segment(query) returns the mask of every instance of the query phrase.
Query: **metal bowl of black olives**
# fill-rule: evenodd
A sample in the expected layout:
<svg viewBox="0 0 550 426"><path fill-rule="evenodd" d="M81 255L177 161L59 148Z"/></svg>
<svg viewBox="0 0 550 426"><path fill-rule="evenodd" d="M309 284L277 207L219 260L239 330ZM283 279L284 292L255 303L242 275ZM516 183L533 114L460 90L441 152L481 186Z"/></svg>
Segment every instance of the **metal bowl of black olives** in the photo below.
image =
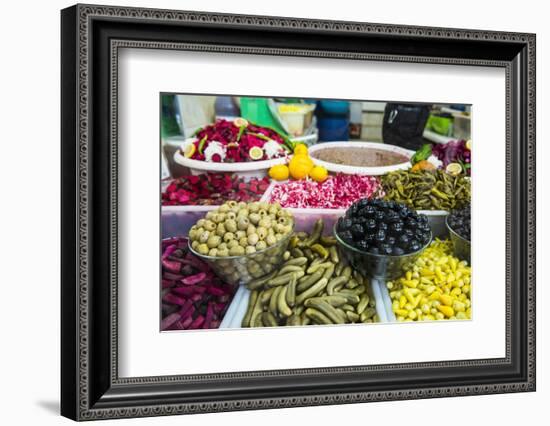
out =
<svg viewBox="0 0 550 426"><path fill-rule="evenodd" d="M471 260L470 252L471 250L471 231L470 208L470 204L459 210L454 210L446 217L446 225L449 231L450 237L453 244L453 249L455 256L462 260L466 260L469 264Z"/></svg>
<svg viewBox="0 0 550 426"><path fill-rule="evenodd" d="M405 269L413 263L419 255L429 244L432 238L431 229L426 216L418 213L403 204L391 201L362 199L353 204L337 222L334 227L334 233L343 256L354 268L367 277L382 280L389 280L397 278L403 275Z"/></svg>

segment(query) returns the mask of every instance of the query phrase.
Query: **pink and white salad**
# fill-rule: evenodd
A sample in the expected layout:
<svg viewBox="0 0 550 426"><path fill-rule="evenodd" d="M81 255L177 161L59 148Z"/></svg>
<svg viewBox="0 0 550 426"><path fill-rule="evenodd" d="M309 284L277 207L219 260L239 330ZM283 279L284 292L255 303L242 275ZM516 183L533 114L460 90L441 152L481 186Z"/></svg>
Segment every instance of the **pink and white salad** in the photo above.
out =
<svg viewBox="0 0 550 426"><path fill-rule="evenodd" d="M333 176L329 176L324 182L317 182L310 180L299 180L286 182L275 185L270 195L269 202L278 202L283 208L316 208L339 209L346 209L354 202L363 198L379 198L385 196L380 181L377 177L369 176L338 174Z"/></svg>
<svg viewBox="0 0 550 426"><path fill-rule="evenodd" d="M219 162L230 163L258 161L284 157L291 153L290 141L272 129L255 125L242 118L238 118L232 121L221 119L212 124L200 129L195 133L194 138L181 147L182 154L191 159L210 162Z"/></svg>

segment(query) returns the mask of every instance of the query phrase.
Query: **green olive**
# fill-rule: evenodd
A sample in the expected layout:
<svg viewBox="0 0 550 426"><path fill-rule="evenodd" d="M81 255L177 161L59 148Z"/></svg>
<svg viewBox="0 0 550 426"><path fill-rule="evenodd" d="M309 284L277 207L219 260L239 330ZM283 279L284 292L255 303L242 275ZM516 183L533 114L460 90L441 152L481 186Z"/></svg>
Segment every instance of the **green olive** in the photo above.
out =
<svg viewBox="0 0 550 426"><path fill-rule="evenodd" d="M247 246L245 249L245 253L248 254L252 254L256 252L256 248L253 246ZM257 271L257 268L256 269ZM252 271L251 272L252 274Z"/></svg>
<svg viewBox="0 0 550 426"><path fill-rule="evenodd" d="M212 220L213 217L215 213L214 211L208 211L205 216L206 219L208 220Z"/></svg>
<svg viewBox="0 0 550 426"><path fill-rule="evenodd" d="M235 239L232 240L227 243L227 248L230 250L232 250L230 249L239 245L238 241Z"/></svg>
<svg viewBox="0 0 550 426"><path fill-rule="evenodd" d="M223 237L227 231L224 224L223 223L219 223L217 226L216 233L218 236Z"/></svg>
<svg viewBox="0 0 550 426"><path fill-rule="evenodd" d="M237 228L237 224L235 220L233 219L229 219L225 221L224 225L227 231L232 232L236 232Z"/></svg>
<svg viewBox="0 0 550 426"><path fill-rule="evenodd" d="M247 237L243 237L239 239L239 245L243 247L246 247L248 244L248 239Z"/></svg>
<svg viewBox="0 0 550 426"><path fill-rule="evenodd" d="M227 244L225 242L221 242L218 246L218 250L223 250L227 249Z"/></svg>
<svg viewBox="0 0 550 426"><path fill-rule="evenodd" d="M227 213L230 209L228 205L226 204L224 204L222 205L217 209L222 213Z"/></svg>
<svg viewBox="0 0 550 426"><path fill-rule="evenodd" d="M208 255L212 257L216 257L218 252L218 249L216 248L211 248L208 253Z"/></svg>
<svg viewBox="0 0 550 426"><path fill-rule="evenodd" d="M264 209L260 209L258 212L259 216L262 218L266 216L268 214L266 210Z"/></svg>
<svg viewBox="0 0 550 426"><path fill-rule="evenodd" d="M261 240L257 242L256 246L255 246L257 251L259 251L263 250L267 248L267 245L265 241Z"/></svg>
<svg viewBox="0 0 550 426"><path fill-rule="evenodd" d="M271 225L271 219L267 217L265 217L260 220L258 225L262 227L269 228Z"/></svg>
<svg viewBox="0 0 550 426"><path fill-rule="evenodd" d="M224 242L228 243L234 239L236 235L231 232L228 232L224 234L223 239Z"/></svg>
<svg viewBox="0 0 550 426"><path fill-rule="evenodd" d="M261 218L261 217L258 213L254 212L256 213L251 213L248 217L250 222L254 225L257 225Z"/></svg>
<svg viewBox="0 0 550 426"><path fill-rule="evenodd" d="M274 228L277 233L284 233L285 226L283 224L279 223L277 223Z"/></svg>
<svg viewBox="0 0 550 426"><path fill-rule="evenodd" d="M216 229L217 225L213 221L209 220L207 220L204 226L204 228L208 231L214 231Z"/></svg>
<svg viewBox="0 0 550 426"><path fill-rule="evenodd" d="M203 231L199 236L198 241L201 243L206 243L210 235L210 232L208 231Z"/></svg>
<svg viewBox="0 0 550 426"><path fill-rule="evenodd" d="M248 227L250 223L247 217L242 217L238 218L237 226L239 230L246 230Z"/></svg>
<svg viewBox="0 0 550 426"><path fill-rule="evenodd" d="M251 213L256 213L259 209L259 203L257 202L253 202L249 204L248 208Z"/></svg>
<svg viewBox="0 0 550 426"><path fill-rule="evenodd" d="M259 208L264 210L267 211L269 209L270 205L269 203L265 202L259 202Z"/></svg>
<svg viewBox="0 0 550 426"><path fill-rule="evenodd" d="M219 249L218 247L217 256L218 257L227 257L229 254L229 252L227 248L223 249Z"/></svg>
<svg viewBox="0 0 550 426"><path fill-rule="evenodd" d="M203 243L204 244L199 244L197 249L198 253L203 254L201 255L206 255L209 253L209 249L207 245Z"/></svg>
<svg viewBox="0 0 550 426"><path fill-rule="evenodd" d="M238 209L243 209L247 208L247 203L242 201L240 202L236 205L240 208Z"/></svg>
<svg viewBox="0 0 550 426"><path fill-rule="evenodd" d="M252 224L248 226L246 230L246 234L249 235L256 233L256 227Z"/></svg>
<svg viewBox="0 0 550 426"><path fill-rule="evenodd" d="M221 242L221 237L218 235L211 234L208 239L207 242L207 244L209 248L213 248L218 247L218 246Z"/></svg>
<svg viewBox="0 0 550 426"><path fill-rule="evenodd" d="M235 238L238 239L239 239L246 236L246 232L243 230L238 230L235 234Z"/></svg>
<svg viewBox="0 0 550 426"><path fill-rule="evenodd" d="M242 217L248 217L249 213L250 212L246 209L240 209L237 214L237 218Z"/></svg>
<svg viewBox="0 0 550 426"><path fill-rule="evenodd" d="M221 213L217 213L213 218L213 222L215 222L217 224L224 222L225 218L225 214Z"/></svg>
<svg viewBox="0 0 550 426"><path fill-rule="evenodd" d="M275 234L276 241L281 241L283 239L285 235L281 233L276 233L278 234Z"/></svg>
<svg viewBox="0 0 550 426"><path fill-rule="evenodd" d="M236 218L236 213L232 211L230 211L226 213L226 223L227 221L228 220L235 220Z"/></svg>
<svg viewBox="0 0 550 426"><path fill-rule="evenodd" d="M194 250L196 251L197 250L200 243L197 241L192 241L191 246L193 249Z"/></svg>
<svg viewBox="0 0 550 426"><path fill-rule="evenodd" d="M237 202L234 200L230 200L226 202L226 206L227 205L231 208L237 206Z"/></svg>
<svg viewBox="0 0 550 426"><path fill-rule="evenodd" d="M265 227L261 227L261 226L256 229L256 232L260 240L264 240L267 237L268 233L267 229Z"/></svg>
<svg viewBox="0 0 550 426"><path fill-rule="evenodd" d="M253 246L254 246L258 243L259 239L258 234L256 233L251 233L253 234L249 234L247 239L249 244Z"/></svg>
<svg viewBox="0 0 550 426"><path fill-rule="evenodd" d="M229 255L232 256L239 256L244 254L245 252L245 251L244 247L238 245L229 249Z"/></svg>
<svg viewBox="0 0 550 426"><path fill-rule="evenodd" d="M268 235L265 240L268 246L272 246L272 245L276 244L277 240L275 236L273 235Z"/></svg>

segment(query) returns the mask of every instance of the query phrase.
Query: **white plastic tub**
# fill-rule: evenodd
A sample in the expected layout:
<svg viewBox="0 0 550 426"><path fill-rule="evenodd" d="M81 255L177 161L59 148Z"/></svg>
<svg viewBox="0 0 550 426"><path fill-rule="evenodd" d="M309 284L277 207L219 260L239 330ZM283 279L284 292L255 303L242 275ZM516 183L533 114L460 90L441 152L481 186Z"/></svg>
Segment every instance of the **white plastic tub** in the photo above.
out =
<svg viewBox="0 0 550 426"><path fill-rule="evenodd" d="M315 153L328 148L356 148L381 150L403 155L409 159L415 152L397 146L384 144L377 142L351 142L343 141L341 142L330 142L317 144L309 148L309 153L315 164L326 168L329 172L362 175L380 175L397 170L405 170L411 167L410 160L405 162L389 166L371 167L361 167L331 163L315 158Z"/></svg>
<svg viewBox="0 0 550 426"><path fill-rule="evenodd" d="M202 174L208 172L231 172L243 177L254 178L254 177L261 178L267 176L267 172L273 165L280 164L285 164L288 160L287 156L270 160L266 160L234 163L220 163L203 161L187 158L183 155L181 153L180 149L177 149L174 154L174 161L181 166L187 167L192 175Z"/></svg>

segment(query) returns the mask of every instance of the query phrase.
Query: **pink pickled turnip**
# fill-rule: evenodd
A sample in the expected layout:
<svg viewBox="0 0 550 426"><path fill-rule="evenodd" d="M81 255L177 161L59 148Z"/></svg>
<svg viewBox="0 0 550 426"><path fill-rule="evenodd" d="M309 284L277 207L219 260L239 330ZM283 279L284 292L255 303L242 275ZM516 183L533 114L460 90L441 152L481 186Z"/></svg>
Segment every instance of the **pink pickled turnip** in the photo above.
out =
<svg viewBox="0 0 550 426"><path fill-rule="evenodd" d="M196 329L200 328L203 324L205 320L205 319L202 315L198 315L189 326L189 329Z"/></svg>

